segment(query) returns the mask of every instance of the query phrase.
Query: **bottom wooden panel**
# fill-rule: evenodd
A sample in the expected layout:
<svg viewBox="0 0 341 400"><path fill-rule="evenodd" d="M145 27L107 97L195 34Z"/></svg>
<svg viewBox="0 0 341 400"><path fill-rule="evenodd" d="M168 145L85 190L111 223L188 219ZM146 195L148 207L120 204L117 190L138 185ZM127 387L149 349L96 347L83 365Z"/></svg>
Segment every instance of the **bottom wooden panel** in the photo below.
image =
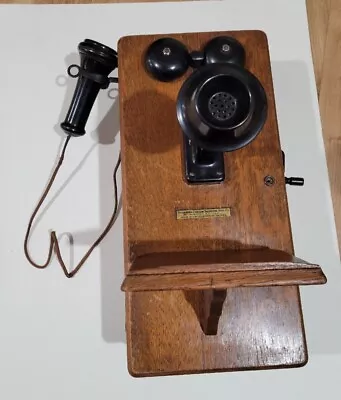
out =
<svg viewBox="0 0 341 400"><path fill-rule="evenodd" d="M201 328L198 316L198 291L163 291L126 293L128 364L129 373L135 377L228 371L303 366L307 361L307 353L301 312L299 291L297 286L285 287L235 288L227 290L222 312L219 322L217 335L205 335Z"/></svg>

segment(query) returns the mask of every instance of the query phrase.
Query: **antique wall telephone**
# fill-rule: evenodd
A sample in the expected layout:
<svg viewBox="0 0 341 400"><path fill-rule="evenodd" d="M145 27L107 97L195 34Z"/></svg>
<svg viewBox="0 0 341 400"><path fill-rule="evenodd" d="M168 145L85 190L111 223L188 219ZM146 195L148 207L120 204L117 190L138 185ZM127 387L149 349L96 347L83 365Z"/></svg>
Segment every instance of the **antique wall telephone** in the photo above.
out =
<svg viewBox="0 0 341 400"><path fill-rule="evenodd" d="M54 250L67 277L73 277L113 225L117 211L116 173L122 158L122 177L125 277L122 287L126 297L126 325L129 372L134 376L146 376L301 366L308 361L299 291L299 285L325 284L326 278L320 267L295 257L292 240L285 184L303 185L303 178L285 178L284 173L284 155L280 147L267 36L261 31L233 31L229 32L206 32L165 35L138 35L122 37L118 44L118 52L88 38L79 44L80 66L70 65L68 74L79 79L65 120L61 125L67 136L60 159L48 185L30 220L25 239L25 253L31 264L39 268L47 267ZM68 272L60 253L56 234L52 231L47 263L38 265L30 259L27 246L31 225L62 163L66 147L72 136L82 136L93 105L100 90L118 80L120 89L120 118L121 156L114 171L115 203L113 215L102 234L72 272ZM118 79L109 76L118 66Z"/></svg>

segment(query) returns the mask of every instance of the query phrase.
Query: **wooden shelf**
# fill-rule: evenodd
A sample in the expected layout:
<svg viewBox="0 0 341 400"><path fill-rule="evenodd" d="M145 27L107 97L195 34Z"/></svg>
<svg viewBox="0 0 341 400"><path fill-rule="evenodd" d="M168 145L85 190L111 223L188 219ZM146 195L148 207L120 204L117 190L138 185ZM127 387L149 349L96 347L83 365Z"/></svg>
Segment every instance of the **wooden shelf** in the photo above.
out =
<svg viewBox="0 0 341 400"><path fill-rule="evenodd" d="M122 290L127 291L181 290L224 289L235 287L248 287L322 284L326 283L326 278L319 266L302 260L282 251L267 249L259 249L255 250L227 251L211 251L160 253L148 254L138 257L132 262L127 275L122 285Z"/></svg>

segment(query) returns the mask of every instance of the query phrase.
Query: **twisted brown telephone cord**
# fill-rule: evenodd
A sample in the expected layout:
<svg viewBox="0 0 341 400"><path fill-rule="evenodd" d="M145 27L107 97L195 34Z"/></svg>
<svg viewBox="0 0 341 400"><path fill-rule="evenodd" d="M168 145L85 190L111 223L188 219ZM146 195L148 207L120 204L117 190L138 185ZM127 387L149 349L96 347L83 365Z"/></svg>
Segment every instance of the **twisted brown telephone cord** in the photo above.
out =
<svg viewBox="0 0 341 400"><path fill-rule="evenodd" d="M80 269L89 257L96 246L98 246L111 229L116 219L118 208L117 181L117 172L119 168L121 160L120 154L114 169L113 175L115 204L113 213L107 225L100 236L98 238L93 244L74 269L69 272L64 262L61 254L56 232L52 231L50 234L50 242L47 260L45 263L40 265L33 261L29 254L28 247L28 242L33 222L39 210L51 188L64 159L66 149L70 140L71 136L68 136L65 141L62 151L57 164L48 183L48 184L30 218L25 236L24 247L25 256L32 265L37 268L42 269L46 268L49 264L52 258L53 249L54 250L60 265L66 277L69 278L73 277Z"/></svg>

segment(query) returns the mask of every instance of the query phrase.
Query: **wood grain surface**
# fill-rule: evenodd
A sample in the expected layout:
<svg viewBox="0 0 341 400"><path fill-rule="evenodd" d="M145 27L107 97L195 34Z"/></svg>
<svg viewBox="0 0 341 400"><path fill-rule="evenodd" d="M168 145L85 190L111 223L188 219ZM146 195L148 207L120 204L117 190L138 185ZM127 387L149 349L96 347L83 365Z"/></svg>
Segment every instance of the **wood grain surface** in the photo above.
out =
<svg viewBox="0 0 341 400"><path fill-rule="evenodd" d="M153 274L157 268L157 274L161 274L176 273L185 271L190 272L212 272L237 271L289 269L298 269L303 268L307 269L319 267L315 264L312 264L293 256L293 255L282 251L265 248L264 249L248 250L195 251L179 251L168 253L153 253L140 256L134 259L129 269L129 275Z"/></svg>
<svg viewBox="0 0 341 400"><path fill-rule="evenodd" d="M178 93L184 81L191 73L191 68L182 78L167 84L161 83L146 73L143 63L143 52L159 35L120 38L117 49L125 56L120 57L118 70L120 83L120 118L122 158L123 192L125 218L125 231L127 235L126 257L128 270L135 258L148 253L232 249L237 250L263 248L281 250L291 254L293 250L282 158L277 124L274 95L266 37L261 31L253 32L231 32L246 48L246 68L259 79L267 94L268 106L268 117L260 135L249 145L235 152L225 153L225 182L215 185L189 185L185 183L182 146L183 134L176 116L176 102ZM231 207L231 217L182 220L176 219L176 210L209 209ZM202 48L207 41L220 33L200 35L177 34L172 36L183 42L190 51ZM265 185L264 178L269 175L274 176L275 184L271 187Z"/></svg>
<svg viewBox="0 0 341 400"><path fill-rule="evenodd" d="M341 248L341 135L341 67L341 0L306 0L309 22L309 27L316 80L319 97L320 112L329 174L336 225L340 250Z"/></svg>
<svg viewBox="0 0 341 400"><path fill-rule="evenodd" d="M200 272L190 273L183 272L167 274L155 274L143 275L143 274L128 276L123 285L123 290L130 292L177 290L194 290L223 289L229 289L237 287L251 287L303 285L309 285L324 284L326 280L320 268L308 269L301 269L290 270L282 269L284 270L240 271Z"/></svg>
<svg viewBox="0 0 341 400"><path fill-rule="evenodd" d="M341 249L341 145L341 0L330 0L330 10L324 55L323 72L321 76L320 93L319 99L320 103L321 118L323 127L326 152L334 209L339 241L339 246Z"/></svg>
<svg viewBox="0 0 341 400"><path fill-rule="evenodd" d="M183 81L191 72L171 83L160 83L146 73L143 63L144 52L153 41L163 35L132 36L119 39L118 52L125 55L119 59L120 113L122 164L125 271L128 276L136 259L147 254L186 251L221 251L227 249L236 251L253 250L266 247L293 254L293 249L281 150L279 140L269 54L266 35L260 31L242 32L211 32L203 34L177 34L172 36L182 41L190 51L200 49L214 36L227 34L233 36L242 43L246 51L246 68L258 77L266 91L268 102L268 117L261 134L249 145L235 152L225 153L225 182L217 185L189 185L184 182L182 151L183 135L175 114L176 98ZM303 281L303 275L308 273L311 281L319 282L315 270L297 270L294 279L289 278L292 271L283 269L281 279L288 287L237 288L254 279L255 285L270 285L276 280L274 271L260 271L256 279L253 272L228 272L232 279L228 280L223 272L214 277L196 273L186 279L185 274L162 276L131 276L125 289L155 289L151 292L126 292L128 363L130 373L135 376L200 372L211 372L219 370L297 366L305 363L306 352L299 293L296 283ZM227 291L225 302L217 301L222 309L216 336L205 335L196 310L203 306L187 293L197 279L197 288L205 289L235 287ZM176 208L180 210L231 207L231 216L227 218L176 220ZM263 183L266 175L274 176L275 184L269 188ZM219 314L214 306L214 313L206 312L206 319ZM167 292L159 289L174 289Z"/></svg>
<svg viewBox="0 0 341 400"><path fill-rule="evenodd" d="M219 371L258 368L262 366L269 368L303 366L307 360L305 338L298 310L294 310L285 300L292 297L293 291L291 287L276 289L270 287L249 289L239 288L227 290L222 312L220 317L216 336L205 335L198 323L197 308L199 304L193 294L199 294L204 292L164 291L133 293L128 298L128 303L133 298L134 304L129 315L131 319L127 321L128 337L128 344L133 340L133 346L128 346L129 371L134 376L165 375L172 373L185 374L206 371L214 372ZM277 331L272 328L278 327Z"/></svg>
<svg viewBox="0 0 341 400"><path fill-rule="evenodd" d="M307 12L309 23L309 29L311 42L312 46L311 46L315 71L316 83L318 94L320 91L321 84L323 73L324 64L325 46L329 23L329 18L331 6L331 0L306 0L307 6Z"/></svg>
<svg viewBox="0 0 341 400"><path fill-rule="evenodd" d="M287 253L270 249L258 249L260 250L216 251L199 251L195 252L183 251L177 251L169 253L153 253L135 258L122 285L122 289L126 291L174 290L226 289L231 287L301 285L322 284L326 283L326 278L318 265L310 264Z"/></svg>

